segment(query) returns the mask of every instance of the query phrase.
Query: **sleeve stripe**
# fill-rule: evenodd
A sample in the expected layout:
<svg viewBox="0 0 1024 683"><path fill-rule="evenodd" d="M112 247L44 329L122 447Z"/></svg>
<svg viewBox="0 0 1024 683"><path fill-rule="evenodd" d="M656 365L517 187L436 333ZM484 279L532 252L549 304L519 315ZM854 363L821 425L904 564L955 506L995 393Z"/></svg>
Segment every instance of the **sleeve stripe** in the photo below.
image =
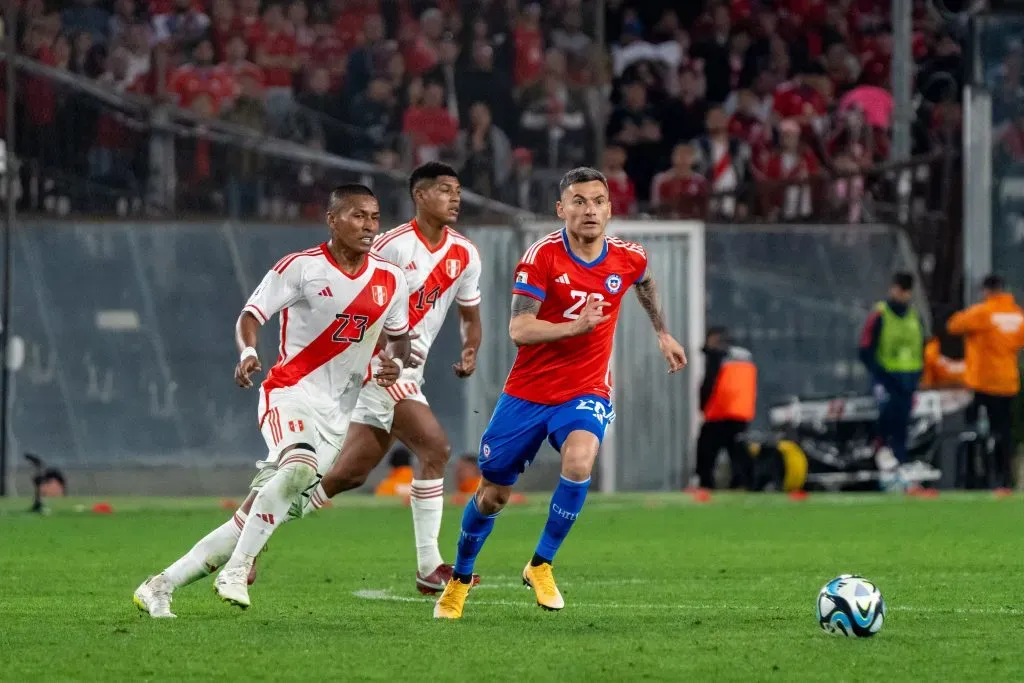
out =
<svg viewBox="0 0 1024 683"><path fill-rule="evenodd" d="M396 334L402 334L409 331L408 325L398 328L390 328L386 326L384 327L384 331Z"/></svg>
<svg viewBox="0 0 1024 683"><path fill-rule="evenodd" d="M638 278L634 281L634 285L639 283L645 279L648 274L648 270L649 269L645 268Z"/></svg>
<svg viewBox="0 0 1024 683"><path fill-rule="evenodd" d="M536 299L542 301L546 298L546 292L541 288L525 283L516 283L513 288L513 293L526 295Z"/></svg>
<svg viewBox="0 0 1024 683"><path fill-rule="evenodd" d="M264 314L260 308L253 304L248 304L243 307L243 311L248 311L256 316L258 320L260 320L262 325L268 321L268 317Z"/></svg>
<svg viewBox="0 0 1024 683"><path fill-rule="evenodd" d="M459 304L465 306L470 306L479 304L481 301L481 295L478 295L469 299L461 299L457 298L456 301Z"/></svg>

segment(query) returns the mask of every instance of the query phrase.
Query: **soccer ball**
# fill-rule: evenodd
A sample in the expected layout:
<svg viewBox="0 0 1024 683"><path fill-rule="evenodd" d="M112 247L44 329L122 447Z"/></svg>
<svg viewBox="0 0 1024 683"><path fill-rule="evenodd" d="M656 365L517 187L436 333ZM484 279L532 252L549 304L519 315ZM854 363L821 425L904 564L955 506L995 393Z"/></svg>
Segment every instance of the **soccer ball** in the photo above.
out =
<svg viewBox="0 0 1024 683"><path fill-rule="evenodd" d="M842 635L849 637L870 637L881 630L886 612L885 602L878 588L871 582L860 576L845 574L832 580L822 588L817 598L816 609L818 621L822 629L828 633Z"/></svg>

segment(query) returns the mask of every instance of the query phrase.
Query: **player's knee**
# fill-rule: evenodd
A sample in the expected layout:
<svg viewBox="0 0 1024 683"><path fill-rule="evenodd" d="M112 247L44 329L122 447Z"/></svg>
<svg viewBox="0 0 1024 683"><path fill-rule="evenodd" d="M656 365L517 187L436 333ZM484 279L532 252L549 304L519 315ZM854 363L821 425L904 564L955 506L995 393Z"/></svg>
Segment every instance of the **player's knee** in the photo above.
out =
<svg viewBox="0 0 1024 683"><path fill-rule="evenodd" d="M563 449L561 475L573 481L584 481L590 477L595 459L595 454L591 448L580 445L565 445Z"/></svg>
<svg viewBox="0 0 1024 683"><path fill-rule="evenodd" d="M502 510L508 502L511 492L511 487L494 485L484 481L481 485L476 494L477 507L480 512L485 515L493 515Z"/></svg>
<svg viewBox="0 0 1024 683"><path fill-rule="evenodd" d="M296 496L312 484L316 477L317 472L315 451L312 447L305 444L301 444L287 450L282 456L278 469L277 477L281 477L283 492L289 496Z"/></svg>

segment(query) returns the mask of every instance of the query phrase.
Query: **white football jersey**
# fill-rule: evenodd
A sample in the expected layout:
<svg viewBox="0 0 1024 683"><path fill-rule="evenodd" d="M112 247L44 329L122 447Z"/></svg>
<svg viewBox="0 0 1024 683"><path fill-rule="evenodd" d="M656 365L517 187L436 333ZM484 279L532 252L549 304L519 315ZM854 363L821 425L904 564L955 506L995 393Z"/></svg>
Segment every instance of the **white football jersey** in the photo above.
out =
<svg viewBox="0 0 1024 683"><path fill-rule="evenodd" d="M266 275L243 308L264 324L275 314L280 313L280 345L278 358L261 385L260 421L273 403L299 403L311 410L331 430L346 425L361 388L381 330L395 336L408 330L408 284L400 268L372 254L368 255L360 272L352 276L342 271L324 243L318 247L284 257Z"/></svg>
<svg viewBox="0 0 1024 683"><path fill-rule="evenodd" d="M479 283L482 263L477 249L466 237L446 227L443 239L437 248L431 249L414 220L380 235L375 241L373 252L402 268L407 279L410 292L408 310L410 331L419 337L411 341L413 349L426 358L433 342L437 337L449 309L454 301L461 306L478 306L481 299ZM401 378L422 381L423 366L404 370Z"/></svg>

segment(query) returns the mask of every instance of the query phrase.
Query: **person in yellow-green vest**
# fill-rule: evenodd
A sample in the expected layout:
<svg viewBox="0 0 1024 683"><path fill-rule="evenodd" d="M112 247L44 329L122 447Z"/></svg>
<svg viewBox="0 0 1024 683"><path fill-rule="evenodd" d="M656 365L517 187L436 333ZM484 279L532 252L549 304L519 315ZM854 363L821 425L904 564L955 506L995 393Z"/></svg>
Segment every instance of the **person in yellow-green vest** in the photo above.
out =
<svg viewBox="0 0 1024 683"><path fill-rule="evenodd" d="M888 299L875 305L863 328L860 344L860 359L867 368L872 380L873 392L879 404L877 435L890 449L900 463L907 462L907 436L914 396L924 367L924 332L919 315L911 303L915 278L910 273L901 272L893 276Z"/></svg>

